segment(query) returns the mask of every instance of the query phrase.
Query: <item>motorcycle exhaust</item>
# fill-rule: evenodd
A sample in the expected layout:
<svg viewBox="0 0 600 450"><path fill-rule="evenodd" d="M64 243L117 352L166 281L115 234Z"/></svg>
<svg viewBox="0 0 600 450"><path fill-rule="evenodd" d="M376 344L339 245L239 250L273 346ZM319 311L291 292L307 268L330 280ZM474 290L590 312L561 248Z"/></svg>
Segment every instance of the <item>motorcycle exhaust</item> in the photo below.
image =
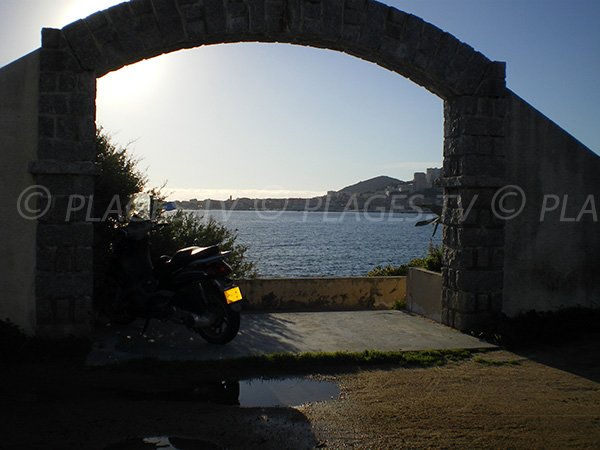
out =
<svg viewBox="0 0 600 450"><path fill-rule="evenodd" d="M185 325L189 328L195 329L196 328L204 328L213 325L217 317L213 314L199 315L191 313L185 318Z"/></svg>

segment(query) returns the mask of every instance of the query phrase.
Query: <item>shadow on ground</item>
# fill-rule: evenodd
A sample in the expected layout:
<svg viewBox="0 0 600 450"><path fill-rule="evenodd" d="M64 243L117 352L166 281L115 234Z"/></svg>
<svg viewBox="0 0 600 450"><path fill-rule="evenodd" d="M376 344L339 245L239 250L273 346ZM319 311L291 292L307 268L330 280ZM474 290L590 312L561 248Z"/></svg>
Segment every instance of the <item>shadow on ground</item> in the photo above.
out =
<svg viewBox="0 0 600 450"><path fill-rule="evenodd" d="M600 382L600 333L589 333L570 338L567 336L559 342L536 344L531 346L515 349L511 349L514 353L541 364L574 374L588 379L595 382Z"/></svg>
<svg viewBox="0 0 600 450"><path fill-rule="evenodd" d="M173 367L165 370L151 366L143 370L67 367L63 364L23 364L7 367L0 376L0 406L5 413L0 428L3 438L0 447L8 449L86 449L155 448L150 442L179 442L181 449L200 448L212 449L231 448L257 449L314 448L318 444L307 418L296 409L287 407L267 408L239 408L235 384L226 386L212 375L208 378L204 369L187 370Z"/></svg>

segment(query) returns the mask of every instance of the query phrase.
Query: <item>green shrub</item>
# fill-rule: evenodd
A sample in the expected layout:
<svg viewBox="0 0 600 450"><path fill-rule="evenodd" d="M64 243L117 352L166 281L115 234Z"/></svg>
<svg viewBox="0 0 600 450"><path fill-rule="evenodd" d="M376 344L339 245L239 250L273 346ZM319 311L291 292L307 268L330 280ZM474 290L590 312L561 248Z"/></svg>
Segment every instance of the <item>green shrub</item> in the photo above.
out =
<svg viewBox="0 0 600 450"><path fill-rule="evenodd" d="M111 244L117 224L124 212L117 209L124 209L134 194L146 191L159 200L165 200L161 192L162 188L147 189L148 179L146 173L138 167L140 160L134 157L127 146L123 147L115 144L107 132L99 128L96 135L96 164L99 174L95 181L94 202L94 217L104 219L94 224L94 301L96 308L102 309L102 305L114 295L114 285L110 281ZM248 261L245 255L247 247L236 243L237 234L214 220L206 221L192 214L178 212L163 218L172 225L157 232L152 241L155 256L170 254L181 248L194 245L204 246L219 244L223 249L233 251L229 261L236 277L250 277L255 274L254 263ZM115 203L116 196L119 201ZM111 214L106 214L107 209Z"/></svg>
<svg viewBox="0 0 600 450"><path fill-rule="evenodd" d="M443 256L443 246L430 244L429 246L428 253L425 257L413 259L406 264L402 264L397 266L391 265L381 266L377 266L366 274L370 277L393 276L407 276L409 267L417 267L436 272L441 272Z"/></svg>
<svg viewBox="0 0 600 450"><path fill-rule="evenodd" d="M245 255L248 247L244 245L236 243L237 235L236 233L212 218L205 219L192 212L179 210L173 214L164 215L161 221L168 225L158 229L153 232L151 240L152 244L152 253L155 258L161 255L171 255L179 249L189 246L200 246L204 247L219 244L222 250L232 251L227 261L233 269L233 278L250 278L256 276L255 263L247 259Z"/></svg>
<svg viewBox="0 0 600 450"><path fill-rule="evenodd" d="M367 275L369 277L374 277L397 276L406 276L408 272L408 264L403 264L398 266L391 265L381 266L377 266L373 269L368 272Z"/></svg>

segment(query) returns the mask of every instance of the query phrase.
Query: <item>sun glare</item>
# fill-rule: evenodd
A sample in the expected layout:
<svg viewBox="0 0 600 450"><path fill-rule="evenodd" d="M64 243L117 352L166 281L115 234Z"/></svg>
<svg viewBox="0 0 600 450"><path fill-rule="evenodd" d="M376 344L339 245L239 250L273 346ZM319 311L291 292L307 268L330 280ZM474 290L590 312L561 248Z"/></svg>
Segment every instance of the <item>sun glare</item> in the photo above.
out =
<svg viewBox="0 0 600 450"><path fill-rule="evenodd" d="M61 11L60 18L60 26L65 26L75 21L86 17L98 11L100 11L123 2L125 0L71 0L68 5Z"/></svg>
<svg viewBox="0 0 600 450"><path fill-rule="evenodd" d="M163 63L157 58L145 60L110 73L98 79L97 90L98 88L98 102L115 104L122 103L128 103L141 100L155 91L160 81L163 70Z"/></svg>

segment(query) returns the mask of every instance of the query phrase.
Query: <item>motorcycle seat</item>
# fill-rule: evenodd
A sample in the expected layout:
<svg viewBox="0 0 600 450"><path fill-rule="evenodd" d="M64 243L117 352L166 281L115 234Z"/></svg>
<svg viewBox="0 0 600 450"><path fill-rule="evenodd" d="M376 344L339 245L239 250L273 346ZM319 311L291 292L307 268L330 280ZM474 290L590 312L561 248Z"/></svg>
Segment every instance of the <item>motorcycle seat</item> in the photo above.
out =
<svg viewBox="0 0 600 450"><path fill-rule="evenodd" d="M195 260L205 258L219 254L220 250L218 245L212 245L214 246L204 247L193 246L181 249L176 252L167 264L176 266L181 267Z"/></svg>

